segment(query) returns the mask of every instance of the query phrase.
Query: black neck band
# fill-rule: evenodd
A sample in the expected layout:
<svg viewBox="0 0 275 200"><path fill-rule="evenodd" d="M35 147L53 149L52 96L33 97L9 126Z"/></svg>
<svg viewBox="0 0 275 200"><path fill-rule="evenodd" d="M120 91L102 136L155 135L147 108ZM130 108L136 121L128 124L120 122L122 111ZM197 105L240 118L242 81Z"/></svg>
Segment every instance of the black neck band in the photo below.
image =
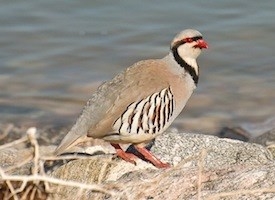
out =
<svg viewBox="0 0 275 200"><path fill-rule="evenodd" d="M198 83L198 81L199 77L194 68L195 67L193 67L185 62L179 55L178 52L178 47L182 44L179 44L171 48L174 57L177 63L187 71L191 76L196 86Z"/></svg>

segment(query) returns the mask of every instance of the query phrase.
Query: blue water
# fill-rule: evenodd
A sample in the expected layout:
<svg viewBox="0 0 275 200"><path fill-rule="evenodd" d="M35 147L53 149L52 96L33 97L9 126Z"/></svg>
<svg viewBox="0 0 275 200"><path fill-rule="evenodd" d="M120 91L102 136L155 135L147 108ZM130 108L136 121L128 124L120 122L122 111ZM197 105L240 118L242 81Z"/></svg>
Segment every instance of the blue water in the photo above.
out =
<svg viewBox="0 0 275 200"><path fill-rule="evenodd" d="M274 53L275 45L275 2L250 0L239 1L235 0L229 1L163 1L143 0L137 1L115 0L111 1L101 0L93 1L43 0L1 0L0 6L0 123L10 122L27 126L32 125L40 126L53 125L71 126L85 102L100 83L111 78L121 70L139 60L150 58L161 58L168 52L170 42L176 33L185 28L194 28L202 32L210 47L207 51L203 52L198 61L201 68L198 88L188 103L187 107L173 125L182 130L212 133L218 130L223 126L234 126L246 122L260 122L275 115L275 57Z"/></svg>

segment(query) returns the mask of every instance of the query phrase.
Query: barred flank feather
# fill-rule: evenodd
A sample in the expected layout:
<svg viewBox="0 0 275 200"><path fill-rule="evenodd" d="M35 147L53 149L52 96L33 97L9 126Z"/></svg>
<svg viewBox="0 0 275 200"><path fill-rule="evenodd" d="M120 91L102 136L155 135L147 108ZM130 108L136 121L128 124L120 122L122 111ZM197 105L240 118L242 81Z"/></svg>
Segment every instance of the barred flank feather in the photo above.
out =
<svg viewBox="0 0 275 200"><path fill-rule="evenodd" d="M170 88L166 88L158 92L154 93L146 98L141 100L138 102L134 102L130 104L119 118L114 122L113 129L119 133L127 133L132 134L147 133L154 134L160 132L164 128L166 124L170 119L173 113L175 106L175 102Z"/></svg>

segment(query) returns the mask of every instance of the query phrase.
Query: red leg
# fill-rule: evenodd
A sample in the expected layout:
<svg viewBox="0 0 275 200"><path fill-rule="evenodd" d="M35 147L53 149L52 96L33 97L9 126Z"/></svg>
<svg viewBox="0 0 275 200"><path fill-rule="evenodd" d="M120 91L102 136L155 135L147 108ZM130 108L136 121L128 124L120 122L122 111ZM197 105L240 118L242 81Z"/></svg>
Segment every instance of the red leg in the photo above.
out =
<svg viewBox="0 0 275 200"><path fill-rule="evenodd" d="M119 144L110 143L115 149L118 157L119 157L126 161L131 163L136 164L135 160L136 158L136 156L135 155L131 153L127 153L121 148Z"/></svg>
<svg viewBox="0 0 275 200"><path fill-rule="evenodd" d="M171 166L167 163L164 163L162 162L151 153L150 151L143 147L140 147L136 145L134 146L137 151L142 154L145 158L146 159L152 163L152 164L158 168L168 168Z"/></svg>

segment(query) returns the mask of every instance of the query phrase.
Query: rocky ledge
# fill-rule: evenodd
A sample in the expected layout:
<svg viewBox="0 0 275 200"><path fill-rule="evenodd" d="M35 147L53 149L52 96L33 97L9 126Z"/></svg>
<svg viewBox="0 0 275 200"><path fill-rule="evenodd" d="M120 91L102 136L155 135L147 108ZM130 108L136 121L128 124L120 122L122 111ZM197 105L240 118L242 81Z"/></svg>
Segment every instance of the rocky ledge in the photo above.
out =
<svg viewBox="0 0 275 200"><path fill-rule="evenodd" d="M65 163L50 155L56 146L38 146L32 133L28 135L30 142L18 143L11 145L0 146L0 162L1 166L0 197L15 196L19 198L34 199L275 199L275 164L272 146L266 147L258 144L229 139L223 139L213 136L188 133L180 133L171 131L159 136L151 147L151 152L163 161L171 163L172 167L168 169L158 169L139 158L136 165L124 161L114 156L108 148L95 146L90 148L94 155L71 156ZM20 184L25 182L25 188ZM25 190L34 191L32 193Z"/></svg>

